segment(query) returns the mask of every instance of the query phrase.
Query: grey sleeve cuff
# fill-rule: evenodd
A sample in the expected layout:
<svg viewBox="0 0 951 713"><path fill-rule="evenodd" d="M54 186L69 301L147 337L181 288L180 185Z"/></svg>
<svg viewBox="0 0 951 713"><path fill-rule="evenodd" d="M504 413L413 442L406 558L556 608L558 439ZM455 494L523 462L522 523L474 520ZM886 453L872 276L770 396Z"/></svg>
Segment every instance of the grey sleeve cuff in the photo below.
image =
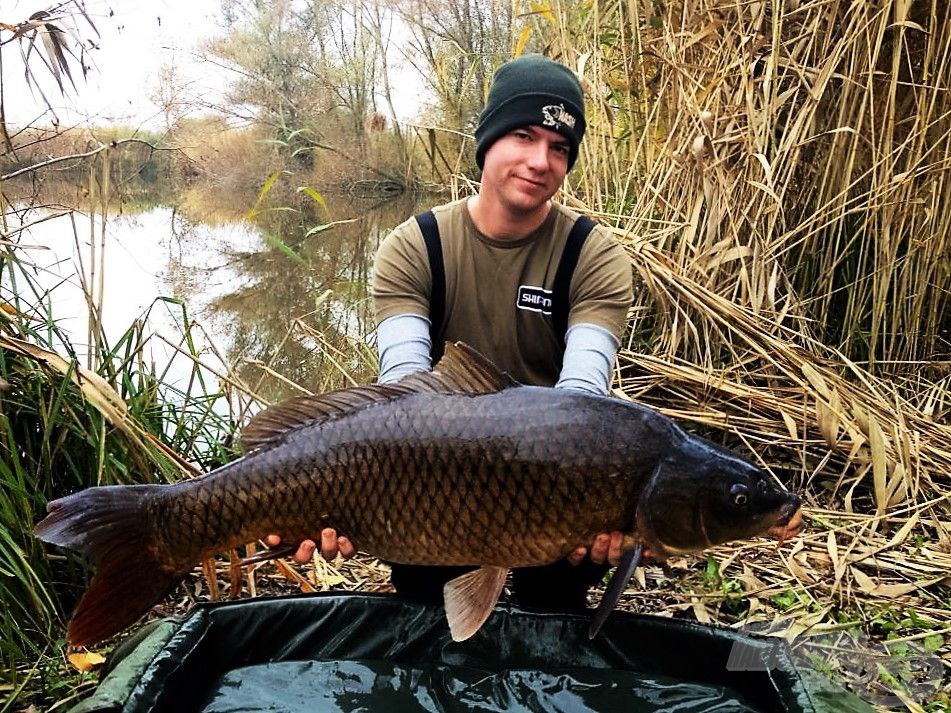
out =
<svg viewBox="0 0 951 713"><path fill-rule="evenodd" d="M560 377L554 388L572 389L599 395L608 395L613 367L620 342L606 329L590 323L573 325L566 333L566 347Z"/></svg>
<svg viewBox="0 0 951 713"><path fill-rule="evenodd" d="M391 317L380 323L377 330L377 343L380 365L380 372L378 383L392 383L413 372L431 370L431 350L430 323L427 318L413 314L404 314Z"/></svg>

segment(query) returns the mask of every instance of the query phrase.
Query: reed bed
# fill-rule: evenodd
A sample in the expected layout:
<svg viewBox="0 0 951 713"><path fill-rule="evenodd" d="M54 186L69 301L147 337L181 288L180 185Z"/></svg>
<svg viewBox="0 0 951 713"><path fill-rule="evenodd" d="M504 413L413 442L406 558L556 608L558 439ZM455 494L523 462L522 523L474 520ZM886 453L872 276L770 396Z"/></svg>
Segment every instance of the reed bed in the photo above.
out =
<svg viewBox="0 0 951 713"><path fill-rule="evenodd" d="M27 245L20 245L20 229L5 212L0 252L0 545L0 710L7 710L23 699L42 705L63 705L89 687L93 678L71 676L64 660L62 625L83 587L89 567L69 553L50 553L32 535L32 526L42 518L47 501L93 485L178 481L231 459L235 451L228 446L245 389L235 389L233 383L212 378L208 365L221 359L200 346L200 330L179 301L158 298L150 310L111 343L97 326L91 262L85 262L87 272L75 277L84 287L94 334L86 354L77 351L51 311L49 294L40 287ZM172 347L187 358L176 383L168 375L169 364L158 360L166 345L151 330L150 312L164 308L179 316L180 332Z"/></svg>

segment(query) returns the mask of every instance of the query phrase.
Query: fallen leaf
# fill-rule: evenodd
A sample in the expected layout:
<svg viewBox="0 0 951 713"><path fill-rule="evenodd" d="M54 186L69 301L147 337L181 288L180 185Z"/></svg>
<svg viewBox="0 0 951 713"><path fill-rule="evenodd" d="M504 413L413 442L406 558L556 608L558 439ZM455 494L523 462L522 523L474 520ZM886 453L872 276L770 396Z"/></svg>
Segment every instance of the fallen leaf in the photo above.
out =
<svg viewBox="0 0 951 713"><path fill-rule="evenodd" d="M886 489L887 507L894 507L904 502L907 497L907 490L906 475L904 466L901 462L897 462L894 467Z"/></svg>
<svg viewBox="0 0 951 713"><path fill-rule="evenodd" d="M633 576L641 589L645 589L647 588L645 568L643 567L637 567Z"/></svg>
<svg viewBox="0 0 951 713"><path fill-rule="evenodd" d="M346 581L344 577L339 574L328 574L320 578L321 583L329 587L335 586L341 584Z"/></svg>
<svg viewBox="0 0 951 713"><path fill-rule="evenodd" d="M887 505L886 483L888 466L885 437L876 419L869 415L869 438L871 450L874 490L876 506L876 514L880 515L885 512Z"/></svg>
<svg viewBox="0 0 951 713"><path fill-rule="evenodd" d="M824 441L831 447L835 447L836 440L834 431L832 430L835 425L832 413L822 400L816 400L816 421Z"/></svg>
<svg viewBox="0 0 951 713"><path fill-rule="evenodd" d="M103 655L95 652L84 652L80 653L70 653L67 657L71 665L79 671L84 672L92 671L101 666L105 663L106 659Z"/></svg>
<svg viewBox="0 0 951 713"><path fill-rule="evenodd" d="M850 566L850 570L859 588L866 594L874 596L888 598L900 596L919 589L923 586L922 583L890 584L877 583L870 577L855 566Z"/></svg>
<svg viewBox="0 0 951 713"><path fill-rule="evenodd" d="M767 586L763 581L756 577L751 568L745 563L743 563L743 572L736 577L745 585L745 591L748 592L765 590Z"/></svg>
<svg viewBox="0 0 951 713"><path fill-rule="evenodd" d="M823 621L830 610L832 606L827 606L813 613L807 614L795 619L787 630L782 633L783 638L790 642L807 633Z"/></svg>
<svg viewBox="0 0 951 713"><path fill-rule="evenodd" d="M834 571L834 578L837 583L839 581L844 570L844 562L840 561L838 554L836 537L834 533L830 530L827 535L827 550L831 559Z"/></svg>
<svg viewBox="0 0 951 713"><path fill-rule="evenodd" d="M831 391L822 375L810 364L804 362L801 366L801 370L803 374L818 393L827 399L831 398Z"/></svg>
<svg viewBox="0 0 951 713"><path fill-rule="evenodd" d="M689 570L689 564L685 558L672 558L667 560L666 564L669 569L686 571Z"/></svg>
<svg viewBox="0 0 951 713"><path fill-rule="evenodd" d="M796 578L798 580L802 583L807 584L813 583L818 580L810 573L805 570L795 557L790 557L788 560L788 568Z"/></svg>
<svg viewBox="0 0 951 713"><path fill-rule="evenodd" d="M794 419L788 414L781 411L780 413L789 434L792 440L797 441L799 440L798 430Z"/></svg>
<svg viewBox="0 0 951 713"><path fill-rule="evenodd" d="M691 605L694 614L699 622L706 624L712 623L704 603L699 598L692 598Z"/></svg>

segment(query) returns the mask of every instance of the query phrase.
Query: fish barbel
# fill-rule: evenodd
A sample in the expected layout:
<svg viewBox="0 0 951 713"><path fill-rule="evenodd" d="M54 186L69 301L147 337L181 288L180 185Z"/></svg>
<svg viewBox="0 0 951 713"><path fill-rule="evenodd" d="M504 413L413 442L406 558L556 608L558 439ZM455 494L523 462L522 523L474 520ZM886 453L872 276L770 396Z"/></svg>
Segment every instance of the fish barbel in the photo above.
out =
<svg viewBox="0 0 951 713"><path fill-rule="evenodd" d="M798 496L776 487L762 470L712 444L687 434L672 420L651 409L621 400L556 389L519 385L470 347L450 344L436 371L413 374L394 385L376 385L293 399L260 412L241 433L247 455L200 478L175 484L94 487L51 502L35 533L41 540L84 553L98 567L70 622L67 635L70 645L94 644L132 624L178 584L202 559L277 532L287 542L300 541L329 526L346 535L358 549L391 562L430 565L476 565L480 568L449 582L444 590L447 616L454 639L471 637L495 606L509 568L553 563L606 530L625 532L625 581L613 586L615 601L645 547L655 559L770 532L782 539L798 532L801 520ZM602 603L603 620L613 603Z"/></svg>

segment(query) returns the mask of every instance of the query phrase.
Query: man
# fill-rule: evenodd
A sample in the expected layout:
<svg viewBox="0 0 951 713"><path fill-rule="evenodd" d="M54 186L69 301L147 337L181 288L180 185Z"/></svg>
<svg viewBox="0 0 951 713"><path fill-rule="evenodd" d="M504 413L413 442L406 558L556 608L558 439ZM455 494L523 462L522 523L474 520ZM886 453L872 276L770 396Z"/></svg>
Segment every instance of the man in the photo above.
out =
<svg viewBox="0 0 951 713"><path fill-rule="evenodd" d="M373 296L377 317L381 383L393 382L414 371L431 369L445 341L466 341L522 383L606 394L632 294L630 263L619 246L606 233L579 220L577 214L551 200L575 162L585 129L582 87L570 69L538 55L528 55L506 63L497 71L476 131L476 158L483 176L476 196L433 208L430 218L411 219L394 230L382 243L374 264ZM586 607L586 592L620 556L621 533L601 533L590 548L579 547L564 562L513 572L513 592L520 605L549 610L577 610ZM392 581L399 594L441 602L443 584L466 568L393 566ZM323 556L352 555L352 543L328 529L320 533ZM308 561L317 545L303 542L295 558Z"/></svg>

